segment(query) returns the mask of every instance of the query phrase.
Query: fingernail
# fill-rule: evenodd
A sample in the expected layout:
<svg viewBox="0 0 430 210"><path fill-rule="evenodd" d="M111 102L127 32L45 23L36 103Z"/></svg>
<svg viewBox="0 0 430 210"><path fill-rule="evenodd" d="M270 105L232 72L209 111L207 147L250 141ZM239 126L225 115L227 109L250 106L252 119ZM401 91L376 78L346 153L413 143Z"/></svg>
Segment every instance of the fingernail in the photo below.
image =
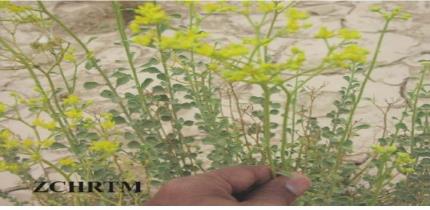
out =
<svg viewBox="0 0 430 210"><path fill-rule="evenodd" d="M311 184L310 180L306 176L299 174L293 174L287 182L285 186L289 191L298 196L303 195L306 190L309 189L309 188Z"/></svg>

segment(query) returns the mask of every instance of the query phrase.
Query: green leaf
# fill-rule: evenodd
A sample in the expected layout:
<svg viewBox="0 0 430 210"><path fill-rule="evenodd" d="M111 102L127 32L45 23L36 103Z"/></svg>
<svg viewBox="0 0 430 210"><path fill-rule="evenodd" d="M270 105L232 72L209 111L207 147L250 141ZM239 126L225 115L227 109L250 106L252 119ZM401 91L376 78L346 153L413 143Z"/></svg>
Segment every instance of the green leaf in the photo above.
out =
<svg viewBox="0 0 430 210"><path fill-rule="evenodd" d="M114 97L114 93L112 91L108 90L104 90L100 93L100 97L101 96L105 98L113 99Z"/></svg>
<svg viewBox="0 0 430 210"><path fill-rule="evenodd" d="M119 115L115 116L114 115L113 119L116 124L121 124L126 123L126 120L121 116L117 116Z"/></svg>
<svg viewBox="0 0 430 210"><path fill-rule="evenodd" d="M142 72L153 73L161 73L160 70L155 67L149 67L144 69L143 68Z"/></svg>
<svg viewBox="0 0 430 210"><path fill-rule="evenodd" d="M143 89L147 88L154 80L152 78L148 78L146 79L142 82L141 87Z"/></svg>
<svg viewBox="0 0 430 210"><path fill-rule="evenodd" d="M161 86L158 85L153 87L153 92L156 93L165 93L165 89Z"/></svg>
<svg viewBox="0 0 430 210"><path fill-rule="evenodd" d="M251 96L250 99L250 101L256 104L263 104L264 100L264 98L263 97Z"/></svg>
<svg viewBox="0 0 430 210"><path fill-rule="evenodd" d="M184 122L184 125L187 126L192 126L194 123L194 121L188 120Z"/></svg>
<svg viewBox="0 0 430 210"><path fill-rule="evenodd" d="M52 149L56 149L67 148L65 145L57 142L53 143L51 147Z"/></svg>
<svg viewBox="0 0 430 210"><path fill-rule="evenodd" d="M159 80L166 81L167 81L167 76L163 73L159 73L158 75L157 73L157 77Z"/></svg>
<svg viewBox="0 0 430 210"><path fill-rule="evenodd" d="M93 89L100 85L99 83L95 82L87 82L85 83L84 84L84 88L88 90L91 89Z"/></svg>
<svg viewBox="0 0 430 210"><path fill-rule="evenodd" d="M123 85L130 81L130 77L128 76L125 76L117 78L116 83L116 87Z"/></svg>
<svg viewBox="0 0 430 210"><path fill-rule="evenodd" d="M368 124L362 124L357 126L354 128L358 130L364 129L366 129L370 128L370 125Z"/></svg>
<svg viewBox="0 0 430 210"><path fill-rule="evenodd" d="M173 84L172 88L174 92L186 91L187 89L184 85L180 84Z"/></svg>
<svg viewBox="0 0 430 210"><path fill-rule="evenodd" d="M93 62L90 60L89 60L85 63L85 67L87 70L91 70L94 66Z"/></svg>
<svg viewBox="0 0 430 210"><path fill-rule="evenodd" d="M141 148L140 147L140 143L139 143L136 141L132 141L127 144L128 148L135 149Z"/></svg>
<svg viewBox="0 0 430 210"><path fill-rule="evenodd" d="M124 138L127 140L131 140L129 141L134 140L136 139L136 135L134 133L130 132L126 132L124 134Z"/></svg>
<svg viewBox="0 0 430 210"><path fill-rule="evenodd" d="M157 64L160 62L155 58L151 58L148 62L143 65L143 67L149 67L153 65Z"/></svg>

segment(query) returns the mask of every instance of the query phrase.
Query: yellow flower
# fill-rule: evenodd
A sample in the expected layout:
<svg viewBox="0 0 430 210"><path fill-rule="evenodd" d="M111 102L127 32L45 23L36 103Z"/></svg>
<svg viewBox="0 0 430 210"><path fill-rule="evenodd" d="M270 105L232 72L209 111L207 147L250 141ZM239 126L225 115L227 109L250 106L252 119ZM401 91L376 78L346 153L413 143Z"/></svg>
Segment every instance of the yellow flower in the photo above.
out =
<svg viewBox="0 0 430 210"><path fill-rule="evenodd" d="M145 33L146 34L141 34L133 37L132 41L137 44L144 46L147 46L151 44L156 37L156 35L155 31L152 30Z"/></svg>
<svg viewBox="0 0 430 210"><path fill-rule="evenodd" d="M283 82L283 79L281 77L281 72L287 68L288 64L283 63L279 64L271 63L262 63L258 65L246 65L242 67L238 68L237 67L229 68L225 69L221 71L222 75L226 80L234 82L237 81L241 81L253 84L261 84L274 83L278 84Z"/></svg>
<svg viewBox="0 0 430 210"><path fill-rule="evenodd" d="M367 56L369 52L365 49L355 44L351 44L342 49L341 51L332 53L328 58L328 61L333 63L338 66L343 67L348 67L350 64L355 63L365 63L367 59Z"/></svg>
<svg viewBox="0 0 430 210"><path fill-rule="evenodd" d="M136 33L140 32L140 26L137 22L133 21L131 21L129 25L130 30L134 33Z"/></svg>
<svg viewBox="0 0 430 210"><path fill-rule="evenodd" d="M247 55L249 50L248 49L248 48L243 45L239 44L230 44L225 47L220 49L215 52L216 55L222 58L229 58L234 57Z"/></svg>
<svg viewBox="0 0 430 210"><path fill-rule="evenodd" d="M5 161L1 160L0 161L0 172L5 171L9 171L13 173L18 173L20 169L19 165L15 163L9 163Z"/></svg>
<svg viewBox="0 0 430 210"><path fill-rule="evenodd" d="M397 151L397 148L394 146L385 146L377 145L373 145L372 148L373 149L375 153L382 155L392 154L393 153Z"/></svg>
<svg viewBox="0 0 430 210"><path fill-rule="evenodd" d="M4 103L0 102L0 115L4 114L7 110L7 107Z"/></svg>
<svg viewBox="0 0 430 210"><path fill-rule="evenodd" d="M370 7L370 11L377 13L381 15L382 15L385 20L391 20L395 18L398 18L404 20L408 20L412 17L410 13L404 12L403 12L401 7L398 6L394 8L390 11L383 9L381 6L377 5L373 5Z"/></svg>
<svg viewBox="0 0 430 210"><path fill-rule="evenodd" d="M362 63L366 62L368 51L365 49L355 44L351 45L346 46L341 53L342 56L344 60L348 60L352 62L358 63Z"/></svg>
<svg viewBox="0 0 430 210"><path fill-rule="evenodd" d="M102 122L101 123L101 127L105 130L109 130L115 127L116 124L115 123L112 119L113 119L113 117L111 113L103 113L102 116L103 119L104 117L104 121Z"/></svg>
<svg viewBox="0 0 430 210"><path fill-rule="evenodd" d="M32 155L31 153L30 159L34 161L35 162L39 162L42 158L42 157L40 153L33 153Z"/></svg>
<svg viewBox="0 0 430 210"><path fill-rule="evenodd" d="M7 138L9 139L4 139L3 142L2 146L7 150L11 150L19 148L20 144L21 143L18 140L14 139Z"/></svg>
<svg viewBox="0 0 430 210"><path fill-rule="evenodd" d="M101 123L101 127L105 130L109 130L115 127L115 122L111 121L105 121Z"/></svg>
<svg viewBox="0 0 430 210"><path fill-rule="evenodd" d="M4 139L8 139L10 138L12 134L9 130L5 129L4 129L0 131L0 140Z"/></svg>
<svg viewBox="0 0 430 210"><path fill-rule="evenodd" d="M315 38L324 39L328 39L334 37L335 34L334 31L332 31L328 29L325 27L321 27L315 36Z"/></svg>
<svg viewBox="0 0 430 210"><path fill-rule="evenodd" d="M63 100L65 101L63 101L65 105L75 105L79 104L81 100L80 99L78 96L74 95L70 95L65 99Z"/></svg>
<svg viewBox="0 0 430 210"><path fill-rule="evenodd" d="M16 5L11 3L7 3L5 4L4 4L9 11L9 12L14 13L22 13L27 11L31 9L31 7L29 6L24 6Z"/></svg>
<svg viewBox="0 0 430 210"><path fill-rule="evenodd" d="M32 123L34 126L43 128L48 130L52 130L56 129L57 125L55 121L51 121L47 122L40 118L35 118L37 119L34 119Z"/></svg>
<svg viewBox="0 0 430 210"><path fill-rule="evenodd" d="M22 144L24 148L25 149L29 149L33 147L34 143L34 141L30 139L24 139L22 142Z"/></svg>
<svg viewBox="0 0 430 210"><path fill-rule="evenodd" d="M141 25L147 25L158 24L166 22L168 19L168 17L166 13L159 5L151 3L146 3L144 4L139 6L135 11L136 15L135 20L134 20L136 24Z"/></svg>
<svg viewBox="0 0 430 210"><path fill-rule="evenodd" d="M181 49L185 50L190 49L194 49L202 45L201 40L202 39L206 37L207 37L207 33L197 31L196 29L192 29L190 30L185 32L181 31L176 33L173 37L162 37L160 44L160 47L164 49Z"/></svg>
<svg viewBox="0 0 430 210"><path fill-rule="evenodd" d="M7 171L8 167L7 168L7 163L5 161L1 160L0 161L0 172ZM0 4L1 6L1 2Z"/></svg>
<svg viewBox="0 0 430 210"><path fill-rule="evenodd" d="M275 2L271 2L259 1L258 4L258 10L264 13L267 13L275 11L280 9L281 7L281 3L276 4Z"/></svg>
<svg viewBox="0 0 430 210"><path fill-rule="evenodd" d="M120 143L107 140L101 140L99 141L95 141L91 143L90 150L94 152L101 153L104 155L109 156L113 155L114 153L118 151L119 147L119 144Z"/></svg>
<svg viewBox="0 0 430 210"><path fill-rule="evenodd" d="M309 18L309 14L305 11L302 11L296 8L292 7L288 9L286 15L289 18L293 19L304 20L308 18Z"/></svg>
<svg viewBox="0 0 430 210"><path fill-rule="evenodd" d="M94 128L95 123L93 119L91 118L86 118L84 119L83 120L83 127L87 129L89 129Z"/></svg>
<svg viewBox="0 0 430 210"><path fill-rule="evenodd" d="M63 58L64 61L72 63L76 61L75 50L74 48L68 48L68 49L64 55Z"/></svg>
<svg viewBox="0 0 430 210"><path fill-rule="evenodd" d="M338 33L339 33L340 38L344 39L345 40L349 40L358 39L362 38L361 37L360 31L359 33L358 31L346 28L341 28L343 29L340 29Z"/></svg>
<svg viewBox="0 0 430 210"><path fill-rule="evenodd" d="M405 13L407 12L404 13L400 15L400 19L404 20L408 20L412 18L412 15L409 13Z"/></svg>
<svg viewBox="0 0 430 210"><path fill-rule="evenodd" d="M228 70L229 71L224 71L222 72L222 76L226 79L233 82L237 81L241 81L245 79L248 75L246 72L242 71Z"/></svg>
<svg viewBox="0 0 430 210"><path fill-rule="evenodd" d="M69 110L64 113L67 117L71 119L78 120L82 119L83 115L83 112L80 110L76 109L72 109L70 110Z"/></svg>
<svg viewBox="0 0 430 210"><path fill-rule="evenodd" d="M71 158L69 157L65 157L67 158L63 158L58 161L58 162L61 166L68 167L74 167L76 166L76 162Z"/></svg>
<svg viewBox="0 0 430 210"><path fill-rule="evenodd" d="M382 9L380 5L373 5L371 6L370 6L369 10L372 12L380 12Z"/></svg>
<svg viewBox="0 0 430 210"><path fill-rule="evenodd" d="M215 50L214 46L212 45L210 45L205 43L203 44L202 44L195 49L195 51L198 55L199 54L206 56L212 56L214 54Z"/></svg>
<svg viewBox="0 0 430 210"><path fill-rule="evenodd" d="M10 3L10 1L8 0L4 0L0 1L0 9L4 9L8 7Z"/></svg>
<svg viewBox="0 0 430 210"><path fill-rule="evenodd" d="M218 13L236 11L237 9L237 7L233 5L229 4L225 2L214 2L212 3L207 3L203 5L202 6L202 11L206 13Z"/></svg>
<svg viewBox="0 0 430 210"><path fill-rule="evenodd" d="M395 164L397 168L399 171L400 172L404 174L409 174L414 172L413 164L415 163L416 159L410 156L410 154L403 152L398 152L395 160Z"/></svg>
<svg viewBox="0 0 430 210"><path fill-rule="evenodd" d="M307 12L298 10L297 8L289 8L286 13L286 17L288 18L287 22L286 31L289 33L294 33L298 32L301 28L306 28L310 25L308 24L300 24L300 21L306 20L309 16L309 15Z"/></svg>
<svg viewBox="0 0 430 210"><path fill-rule="evenodd" d="M40 142L40 145L42 149L45 149L51 147L55 142L55 140L51 138L47 139L45 139Z"/></svg>
<svg viewBox="0 0 430 210"><path fill-rule="evenodd" d="M296 47L294 47L291 49L292 55L288 60L286 64L286 68L292 70L299 70L302 66L304 62L306 59L305 54L303 51Z"/></svg>

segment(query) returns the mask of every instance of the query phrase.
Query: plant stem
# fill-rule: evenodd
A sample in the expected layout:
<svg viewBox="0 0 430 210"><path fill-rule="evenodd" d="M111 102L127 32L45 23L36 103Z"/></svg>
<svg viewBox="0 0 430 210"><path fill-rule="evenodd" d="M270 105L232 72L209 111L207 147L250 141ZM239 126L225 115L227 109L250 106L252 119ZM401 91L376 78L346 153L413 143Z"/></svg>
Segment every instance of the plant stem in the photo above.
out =
<svg viewBox="0 0 430 210"><path fill-rule="evenodd" d="M283 86L280 87L284 90L284 91L286 95L286 100L284 109L283 120L282 128L281 147L281 158L282 166L286 168L288 168L286 162L286 158L285 160L286 154L285 154L287 147L286 149L287 143L287 138L288 120L290 107L291 99L291 95L287 89Z"/></svg>
<svg viewBox="0 0 430 210"><path fill-rule="evenodd" d="M349 137L349 135L352 129L353 119L356 110L364 92L364 90L371 75L376 65L376 63L384 37L387 31L388 26L390 22L389 18L385 23L385 24L380 34L375 51L368 70L366 73L364 80L359 90L359 92L355 101L354 102L350 112L348 118L346 125L345 130L339 144L343 144ZM333 172L337 170L342 160L343 155L344 151L343 147L339 147L340 149L337 156L335 165L334 170Z"/></svg>
<svg viewBox="0 0 430 210"><path fill-rule="evenodd" d="M266 160L267 160L272 170L272 174L273 174L277 171L276 170L273 159L271 147L271 134L270 115L271 93L269 88L266 84L262 84L261 87L263 90L264 97L263 112L263 127L264 143Z"/></svg>
<svg viewBox="0 0 430 210"><path fill-rule="evenodd" d="M421 92L424 80L424 78L428 69L428 67L424 67L421 72L421 74L419 82L416 87L414 94L413 102L412 107L412 115L411 126L411 130L410 134L413 141L414 141L415 133L415 128L417 113L417 106L420 92ZM411 144L411 148L412 150L412 146Z"/></svg>

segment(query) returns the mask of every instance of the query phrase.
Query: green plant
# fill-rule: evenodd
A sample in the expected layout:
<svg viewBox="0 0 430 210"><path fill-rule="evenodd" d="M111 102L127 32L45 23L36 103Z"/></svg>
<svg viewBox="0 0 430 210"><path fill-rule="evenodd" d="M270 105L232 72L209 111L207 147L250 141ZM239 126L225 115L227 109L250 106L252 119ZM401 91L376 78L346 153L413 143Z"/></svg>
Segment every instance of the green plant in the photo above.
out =
<svg viewBox="0 0 430 210"><path fill-rule="evenodd" d="M381 15L385 22L381 29L378 42L369 61L367 57L372 52L359 46L361 35L357 30L345 28L335 31L322 26L314 37L326 44L326 53L320 64L309 68L306 64L306 50L291 45L288 60L275 60L269 47L276 39L292 36L311 27L308 13L295 7L295 2L247 2L237 5L226 2L204 3L184 2L188 14L168 14L159 3L144 3L135 10L135 18L128 24L124 21L121 4L112 2L120 44L127 59L127 65L114 69L106 69L88 45L92 40L84 41L39 1L36 7L20 6L4 1L0 6L11 18L2 20L7 36L0 36L0 50L4 59L23 66L35 83L33 98L13 91L14 104L0 104L0 116L3 121L18 121L33 131L33 136L28 138L12 132L5 123L1 125L0 140L0 169L14 173L31 189L35 180L50 180L52 169L66 180L142 180L144 192L137 194L119 192L115 193L33 195L39 203L52 205L73 204L135 205L143 203L160 184L175 177L188 175L223 166L239 164L268 164L275 173L287 174L293 171L302 171L312 178L314 186L298 203L306 205L399 204L424 205L429 200L423 184L429 175L428 138L429 104L419 104L420 98L429 94L424 85L429 66L425 63L416 88L408 97L408 103L393 132L386 131L369 153L368 160L359 165L345 160L354 153L352 147L353 138L370 125L355 122L354 118L368 81L376 67L384 38L391 22L409 18L409 14L397 8L388 11L376 6L371 10ZM307 82L324 71L345 71L346 86L339 91L340 98L334 102L335 108L327 114L331 124L325 125L313 115L314 101L319 95L318 90L311 90L310 103L300 107L298 100ZM212 14L234 13L244 16L254 33L239 42L226 43L210 41L210 34L203 31L201 26ZM47 34L54 25L60 27L72 41L49 35L46 41L35 42L30 47L53 62L41 66L15 42L16 28L29 23ZM95 72L99 77L97 81L86 81L83 86L87 90L98 89L102 98L109 100L112 108L94 113L89 111L94 104L76 92L79 71ZM155 54L145 63L140 65L131 45L154 49ZM237 92L237 84L248 84L262 91L245 100ZM43 151L62 151L66 156L57 161L47 160ZM34 178L30 171L34 167L43 168L44 176ZM187 17L187 25L176 25L174 21L183 15ZM274 94L286 98L284 103L272 102ZM287 17L284 26L275 26L281 16ZM30 119L22 116L22 106L32 114ZM73 69L71 76L65 73L65 65ZM188 134L189 129L199 130L199 134ZM402 192L407 189L410 197L403 198ZM400 181L393 181L400 174L406 177ZM183 111L193 112L193 116L183 115ZM411 125L405 124L410 117ZM262 14L257 19L255 13Z"/></svg>

